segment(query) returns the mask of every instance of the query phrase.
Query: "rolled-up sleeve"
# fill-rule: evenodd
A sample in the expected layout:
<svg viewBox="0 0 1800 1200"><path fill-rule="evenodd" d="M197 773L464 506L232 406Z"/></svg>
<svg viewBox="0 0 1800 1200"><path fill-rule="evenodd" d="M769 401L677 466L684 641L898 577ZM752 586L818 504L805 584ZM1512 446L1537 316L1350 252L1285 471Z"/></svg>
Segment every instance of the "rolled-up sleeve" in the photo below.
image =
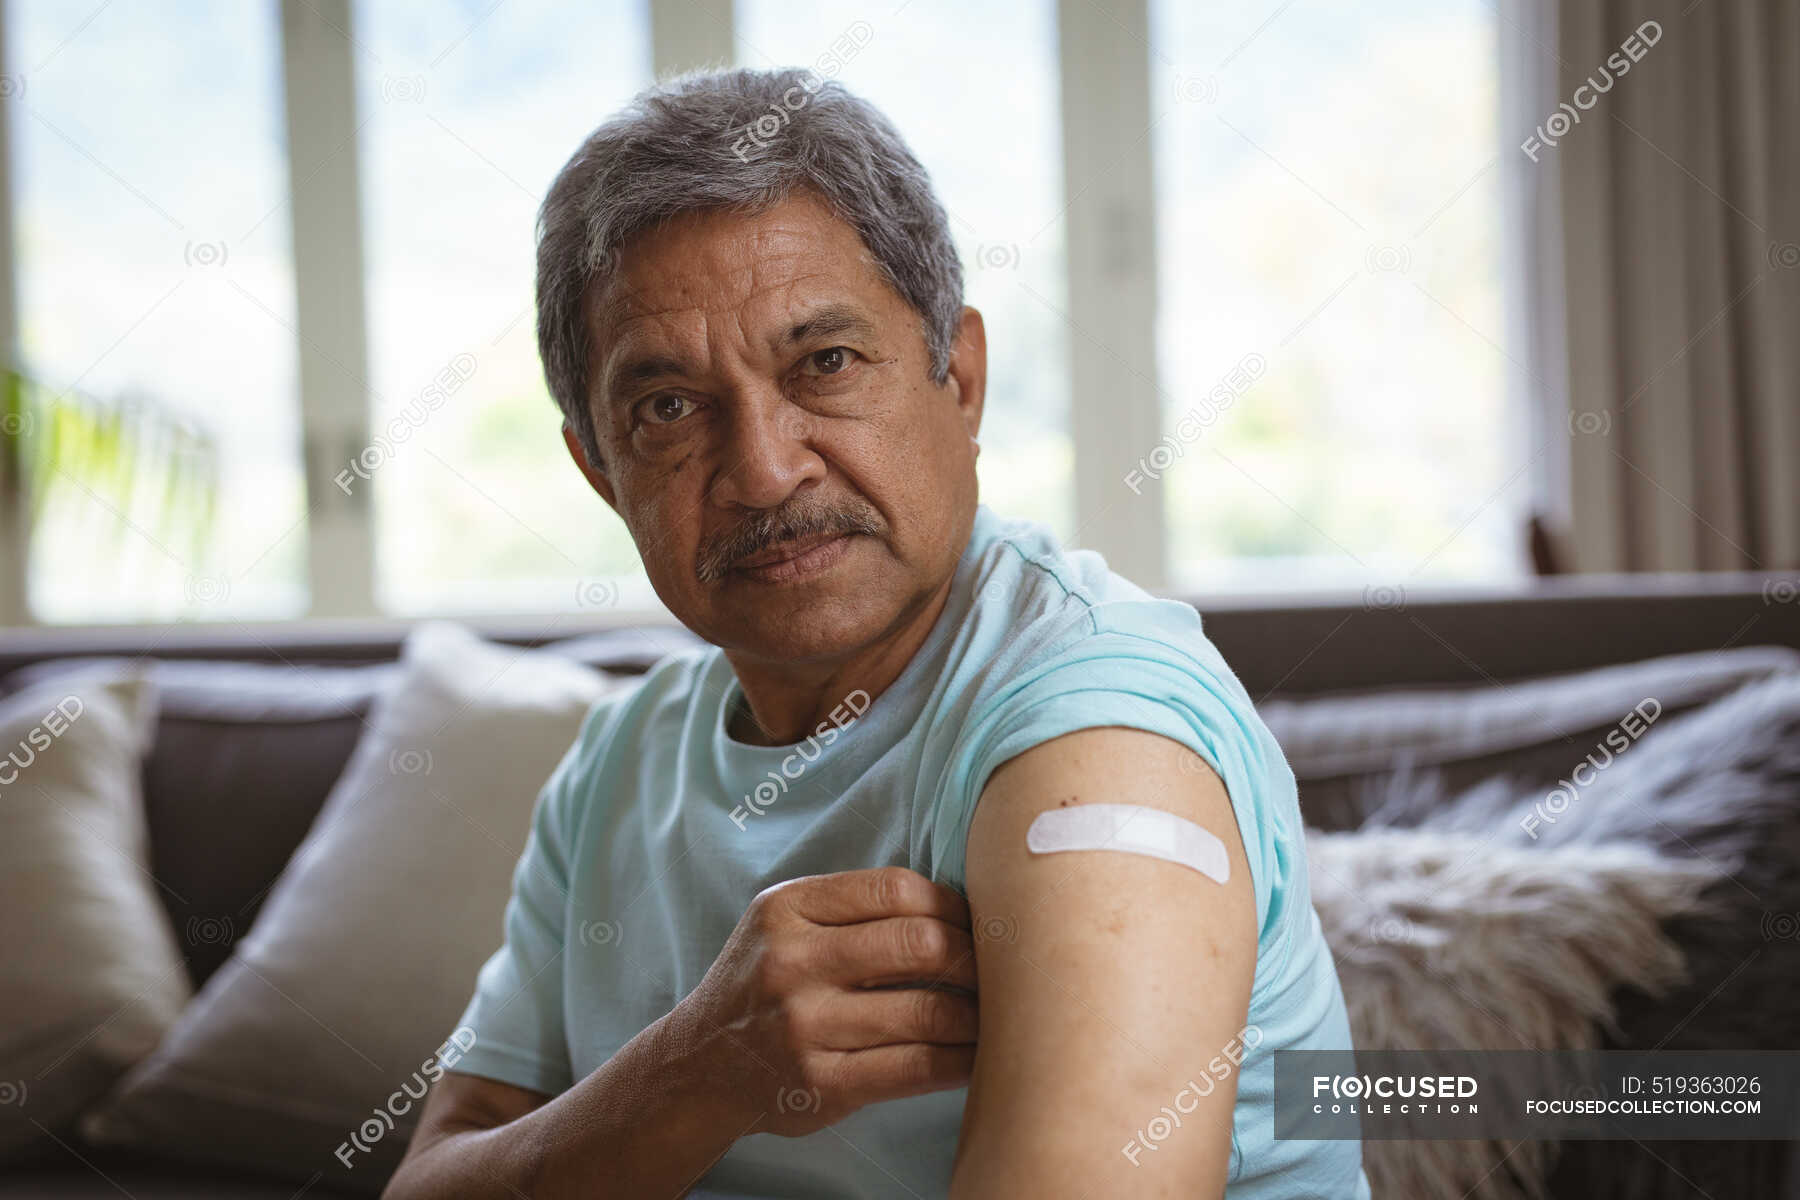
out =
<svg viewBox="0 0 1800 1200"><path fill-rule="evenodd" d="M1006 761L1055 738L1079 730L1112 726L1143 730L1169 738L1198 754L1222 780L1233 808L1253 882L1261 945L1265 951L1282 944L1282 885L1290 868L1290 844L1297 831L1285 828L1284 811L1292 805L1293 780L1287 764L1234 677L1223 664L1133 633L1103 632L1091 636L1010 681L983 704L977 720L966 729L934 818L935 876L958 888L964 887L966 841L975 808L990 776Z"/></svg>

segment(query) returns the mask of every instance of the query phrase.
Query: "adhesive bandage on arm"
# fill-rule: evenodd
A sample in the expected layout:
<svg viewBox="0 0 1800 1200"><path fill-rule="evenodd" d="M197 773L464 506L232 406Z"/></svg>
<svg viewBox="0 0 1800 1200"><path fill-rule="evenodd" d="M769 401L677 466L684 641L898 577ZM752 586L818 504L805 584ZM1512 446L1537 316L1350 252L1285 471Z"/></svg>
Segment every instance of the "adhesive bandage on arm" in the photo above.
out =
<svg viewBox="0 0 1800 1200"><path fill-rule="evenodd" d="M1186 866L1222 884L1229 879L1229 858L1224 842L1205 828L1167 811L1134 805L1092 804L1047 810L1035 818L1027 830L1027 848L1031 853L1040 854L1087 850L1109 850L1151 857Z"/></svg>

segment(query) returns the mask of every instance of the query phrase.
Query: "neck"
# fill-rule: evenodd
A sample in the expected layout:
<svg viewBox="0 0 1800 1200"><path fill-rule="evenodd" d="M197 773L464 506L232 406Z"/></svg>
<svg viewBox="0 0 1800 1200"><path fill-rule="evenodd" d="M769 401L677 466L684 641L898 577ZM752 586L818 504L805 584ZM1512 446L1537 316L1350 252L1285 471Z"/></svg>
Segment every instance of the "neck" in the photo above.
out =
<svg viewBox="0 0 1800 1200"><path fill-rule="evenodd" d="M732 714L728 731L734 739L750 744L770 746L798 743L829 721L858 690L869 698L851 707L859 712L893 684L924 643L946 604L955 574L908 612L879 639L843 658L817 663L772 662L726 651L749 708Z"/></svg>

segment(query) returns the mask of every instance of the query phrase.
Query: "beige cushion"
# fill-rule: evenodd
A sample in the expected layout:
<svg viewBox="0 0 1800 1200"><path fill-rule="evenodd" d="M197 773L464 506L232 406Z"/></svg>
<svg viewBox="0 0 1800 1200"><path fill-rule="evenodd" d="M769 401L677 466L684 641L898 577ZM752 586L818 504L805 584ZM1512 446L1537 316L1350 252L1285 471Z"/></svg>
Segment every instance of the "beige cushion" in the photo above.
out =
<svg viewBox="0 0 1800 1200"><path fill-rule="evenodd" d="M0 1156L64 1135L77 1112L156 1046L190 997L189 979L150 872L139 775L156 708L152 686L134 671L83 672L27 689L0 702L0 989Z"/></svg>
<svg viewBox="0 0 1800 1200"><path fill-rule="evenodd" d="M489 645L457 626L423 625L407 640L395 688L378 702L363 738L250 931L207 984L164 1043L82 1127L95 1142L148 1147L167 1155L268 1168L306 1180L321 1171L331 1185L378 1188L400 1156L418 1106L365 1152L348 1154L348 1171L336 1153L450 1036L482 964L503 940L502 918L514 865L523 848L536 794L576 735L590 705L623 681L556 656Z"/></svg>

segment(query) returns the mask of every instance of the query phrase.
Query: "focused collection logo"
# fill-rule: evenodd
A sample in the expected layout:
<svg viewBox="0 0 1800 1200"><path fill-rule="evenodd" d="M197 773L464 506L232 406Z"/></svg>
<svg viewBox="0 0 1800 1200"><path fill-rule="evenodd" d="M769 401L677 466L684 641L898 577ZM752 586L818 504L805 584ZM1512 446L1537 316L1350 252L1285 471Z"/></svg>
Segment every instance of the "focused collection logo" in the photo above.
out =
<svg viewBox="0 0 1800 1200"><path fill-rule="evenodd" d="M1313 1112L1317 1114L1410 1115L1422 1113L1473 1114L1481 1111L1475 1100L1479 1090L1479 1080L1467 1075L1347 1075L1334 1074L1312 1076Z"/></svg>

